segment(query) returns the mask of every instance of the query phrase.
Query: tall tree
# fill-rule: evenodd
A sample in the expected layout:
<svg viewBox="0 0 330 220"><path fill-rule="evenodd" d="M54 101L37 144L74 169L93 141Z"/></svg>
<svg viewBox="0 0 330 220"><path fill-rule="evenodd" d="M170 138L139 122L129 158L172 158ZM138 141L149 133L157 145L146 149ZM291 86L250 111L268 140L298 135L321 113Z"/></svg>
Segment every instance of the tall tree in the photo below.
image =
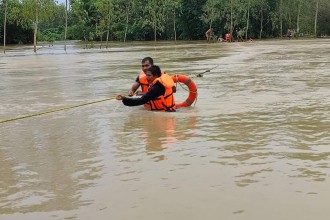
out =
<svg viewBox="0 0 330 220"><path fill-rule="evenodd" d="M134 5L134 1L130 0L124 0L123 7L124 5L125 23L125 29L124 38L124 42L126 42L128 29L130 18L131 11Z"/></svg>
<svg viewBox="0 0 330 220"><path fill-rule="evenodd" d="M7 5L7 0L3 0L4 10L4 22L3 26L4 24L3 35L3 48L4 46L3 50L5 54L6 52L6 33L7 17L7 12L8 6L7 8L8 3Z"/></svg>
<svg viewBox="0 0 330 220"><path fill-rule="evenodd" d="M324 35L330 35L330 1L326 0L320 0L319 10L318 23L318 33Z"/></svg>
<svg viewBox="0 0 330 220"><path fill-rule="evenodd" d="M95 39L103 41L106 34L107 42L111 39L127 41L128 40L175 39L179 38L188 40L203 39L206 25L213 27L220 33L226 31L231 32L234 37L237 30L241 36L250 37L270 37L283 36L286 28L295 28L297 32L318 35L328 35L330 31L330 0L324 0L201 0L69 0L63 0L64 4L57 5L55 12L51 12L51 5L60 0L0 0L0 24L1 32L0 40L4 42L4 51L8 43L29 42L34 38L34 51L38 40L46 40L50 38L63 39L64 32L65 48L66 51L66 39L82 39L86 41Z"/></svg>
<svg viewBox="0 0 330 220"><path fill-rule="evenodd" d="M233 0L230 0L230 30L231 40L233 37L233 18L234 20L233 15L233 9L234 11L233 6L234 8L233 4Z"/></svg>
<svg viewBox="0 0 330 220"><path fill-rule="evenodd" d="M166 4L164 0L149 0L147 4L147 7L150 17L148 21L152 26L154 33L154 41L158 40L157 39L157 31L163 31L165 26L165 20Z"/></svg>
<svg viewBox="0 0 330 220"><path fill-rule="evenodd" d="M221 7L220 9L221 4L220 0L207 0L206 4L204 5L202 9L204 13L202 14L201 18L204 23L208 24L209 28L212 28L213 22L219 18L221 17Z"/></svg>
<svg viewBox="0 0 330 220"><path fill-rule="evenodd" d="M66 0L65 3L65 26L64 39L65 43L64 41L64 49L66 52L66 47L67 41L66 43L67 38L67 34L68 22L68 0Z"/></svg>
<svg viewBox="0 0 330 220"><path fill-rule="evenodd" d="M113 6L112 2L108 0L106 6L106 10L107 8L106 13L107 11L106 22L107 31L106 40L106 48L107 48L110 46L108 45L109 43L110 30L111 24L111 15L113 11Z"/></svg>
<svg viewBox="0 0 330 220"><path fill-rule="evenodd" d="M247 17L246 22L245 37L247 41L248 38L249 23L250 19L250 14L251 0L248 0L247 5Z"/></svg>
<svg viewBox="0 0 330 220"><path fill-rule="evenodd" d="M181 6L181 0L168 0L167 4L168 4L169 9L172 11L173 15L173 27L174 39L176 42L177 38L177 17L176 19L178 11Z"/></svg>
<svg viewBox="0 0 330 220"><path fill-rule="evenodd" d="M302 0L298 0L298 9L297 16L296 27L296 31L298 35L300 31L300 24L301 12L302 4Z"/></svg>
<svg viewBox="0 0 330 220"><path fill-rule="evenodd" d="M284 11L283 6L283 0L280 0L278 9L279 9L280 20L279 18L280 25L280 36L282 40L283 34L283 9Z"/></svg>
<svg viewBox="0 0 330 220"><path fill-rule="evenodd" d="M254 14L254 18L259 21L259 39L261 39L262 38L265 19L267 19L266 14L266 13L269 8L269 6L267 0L257 0L255 1Z"/></svg>
<svg viewBox="0 0 330 220"><path fill-rule="evenodd" d="M240 31L236 29L241 29L241 27L245 27L246 21L246 20L245 16L243 16L246 12L245 4L241 3L241 1L237 0L229 0L225 2L225 15L226 23L224 28L231 34L231 39L232 41L233 37L234 30L238 31Z"/></svg>
<svg viewBox="0 0 330 220"><path fill-rule="evenodd" d="M75 32L79 32L77 36L82 37L85 42L85 46L86 48L88 47L87 43L88 35L87 37L90 27L90 22L91 18L90 17L87 9L85 8L87 7L84 1L80 0L72 0L70 1L71 5L72 14L75 20L75 25L74 23L75 31Z"/></svg>
<svg viewBox="0 0 330 220"><path fill-rule="evenodd" d="M98 15L100 18L98 21L99 36L101 39L102 40L105 29L106 29L106 48L108 48L109 38L110 34L111 22L111 18L114 14L114 5L113 0L97 0L94 2Z"/></svg>
<svg viewBox="0 0 330 220"><path fill-rule="evenodd" d="M22 21L25 25L29 25L32 21L33 25L34 33L34 52L36 52L37 48L37 42L38 24L40 20L45 20L45 21L49 20L52 16L52 13L54 9L55 5L55 4L54 0L22 0Z"/></svg>
<svg viewBox="0 0 330 220"><path fill-rule="evenodd" d="M315 0L316 6L315 12L314 27L314 34L316 38L317 35L317 24L318 18L319 4L319 0Z"/></svg>
<svg viewBox="0 0 330 220"><path fill-rule="evenodd" d="M204 35L205 32L200 30L203 30L204 25L200 17L203 12L202 9L203 6L206 2L206 0L182 0L182 13L179 19L178 25L182 32L182 33L181 37L185 39L191 40L194 39L201 39L205 36Z"/></svg>
<svg viewBox="0 0 330 220"><path fill-rule="evenodd" d="M246 5L240 0L230 0L230 31L232 39L235 30L237 35L240 30L241 32L241 27L245 27L245 24L246 20L245 16L241 16L244 15L246 12L246 8L245 10ZM244 35L244 30L243 33Z"/></svg>

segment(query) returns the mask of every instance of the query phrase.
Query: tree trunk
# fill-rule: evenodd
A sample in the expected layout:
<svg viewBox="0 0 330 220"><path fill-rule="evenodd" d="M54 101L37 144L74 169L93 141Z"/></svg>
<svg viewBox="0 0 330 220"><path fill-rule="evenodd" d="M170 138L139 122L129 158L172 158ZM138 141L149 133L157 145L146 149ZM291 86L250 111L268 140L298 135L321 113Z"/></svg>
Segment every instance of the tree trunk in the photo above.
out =
<svg viewBox="0 0 330 220"><path fill-rule="evenodd" d="M36 1L36 5L35 14L36 12L35 16L34 29L34 51L36 54L37 47L36 49L37 45L37 39L38 23L38 4Z"/></svg>
<svg viewBox="0 0 330 220"><path fill-rule="evenodd" d="M246 30L245 37L247 41L248 38L248 34L249 22L250 8L250 0L248 2L247 20Z"/></svg>
<svg viewBox="0 0 330 220"><path fill-rule="evenodd" d="M214 11L212 7L210 19L210 24L209 28L211 29L212 28L213 20Z"/></svg>
<svg viewBox="0 0 330 220"><path fill-rule="evenodd" d="M231 42L233 38L233 2L232 1L234 0L231 0L231 15L230 28L230 32L231 36L230 41Z"/></svg>
<svg viewBox="0 0 330 220"><path fill-rule="evenodd" d="M177 37L176 30L176 15L175 6L174 8L174 19L173 17L174 23L174 39L176 42Z"/></svg>
<svg viewBox="0 0 330 220"><path fill-rule="evenodd" d="M69 0L66 0L65 7L65 26L64 41L64 49L66 52L66 46L67 32L68 15L67 11L68 1Z"/></svg>
<svg viewBox="0 0 330 220"><path fill-rule="evenodd" d="M124 40L124 44L126 41L127 34L128 28L129 14L129 10L127 5L126 12L126 24L125 31Z"/></svg>
<svg viewBox="0 0 330 220"><path fill-rule="evenodd" d="M297 20L297 24L296 33L299 34L300 28L299 24L300 20L301 7L302 3L303 2L299 1L298 9Z"/></svg>
<svg viewBox="0 0 330 220"><path fill-rule="evenodd" d="M154 19L154 40L156 43L156 35L157 31L156 33L157 30L156 25L156 21Z"/></svg>
<svg viewBox="0 0 330 220"><path fill-rule="evenodd" d="M4 55L6 52L6 30L7 14L7 0L5 0L3 1L5 9L5 10L4 14L5 12L4 17L4 32L3 43L4 47L3 51L4 49Z"/></svg>
<svg viewBox="0 0 330 220"><path fill-rule="evenodd" d="M263 13L261 9L260 14L261 14L260 21L260 28L259 39L263 38L262 37L263 27Z"/></svg>
<svg viewBox="0 0 330 220"><path fill-rule="evenodd" d="M110 5L109 8L108 14L107 25L107 29L106 44L106 49L108 49L109 36L110 32L110 17L111 19L110 14Z"/></svg>
<svg viewBox="0 0 330 220"><path fill-rule="evenodd" d="M283 0L281 0L280 3L280 8L279 6L280 14L280 36L282 40L283 36Z"/></svg>
<svg viewBox="0 0 330 220"><path fill-rule="evenodd" d="M283 37L283 20L281 16L280 21L280 28L281 40Z"/></svg>
<svg viewBox="0 0 330 220"><path fill-rule="evenodd" d="M108 49L109 33L110 31L108 27L107 31L106 42L106 49Z"/></svg>
<svg viewBox="0 0 330 220"><path fill-rule="evenodd" d="M317 0L316 3L316 10L315 15L314 28L314 32L316 38L317 36L317 25L318 15L319 5L319 1Z"/></svg>

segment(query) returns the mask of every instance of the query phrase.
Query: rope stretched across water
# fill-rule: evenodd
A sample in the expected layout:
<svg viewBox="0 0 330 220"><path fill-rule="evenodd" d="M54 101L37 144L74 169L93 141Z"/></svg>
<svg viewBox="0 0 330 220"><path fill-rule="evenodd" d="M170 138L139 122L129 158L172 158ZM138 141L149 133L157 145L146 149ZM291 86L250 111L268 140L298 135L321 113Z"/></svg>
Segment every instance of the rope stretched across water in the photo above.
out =
<svg viewBox="0 0 330 220"><path fill-rule="evenodd" d="M203 72L195 74L197 77L203 77L204 74L211 71L212 70L218 67L219 65L219 64L215 66L206 70Z"/></svg>
<svg viewBox="0 0 330 220"><path fill-rule="evenodd" d="M112 98L108 98L91 102L87 103L85 103L77 105L69 106L60 108L47 111L34 114L27 115L14 118L2 120L0 120L0 124L9 122L23 119L28 118L34 117L51 113L56 112L67 110L84 106L94 104L111 100L115 99L114 97Z"/></svg>
<svg viewBox="0 0 330 220"><path fill-rule="evenodd" d="M113 98L108 98L91 102L77 105L69 106L60 108L47 111L34 114L27 115L14 118L7 119L3 120L0 120L0 124L1 124L14 121L23 119L30 118L47 114L62 111L67 110L84 106L98 103L115 99L115 97L111 97ZM202 76L204 73L209 72L219 66L217 64L215 67L208 69L205 71L201 73L198 73ZM183 88L181 84L179 83L181 87L186 90L187 89ZM196 105L197 100L197 98L195 103Z"/></svg>

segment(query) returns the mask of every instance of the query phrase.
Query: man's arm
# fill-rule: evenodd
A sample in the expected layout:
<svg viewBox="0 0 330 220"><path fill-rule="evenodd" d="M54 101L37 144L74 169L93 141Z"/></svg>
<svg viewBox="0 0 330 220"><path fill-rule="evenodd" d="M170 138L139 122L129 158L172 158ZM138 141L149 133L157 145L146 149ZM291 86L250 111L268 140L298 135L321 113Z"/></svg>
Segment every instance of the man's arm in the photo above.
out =
<svg viewBox="0 0 330 220"><path fill-rule="evenodd" d="M155 99L160 96L165 94L165 88L161 83L157 82L154 86L150 88L148 92L141 97L139 98L123 98L123 104L129 106L135 106L142 105L146 103L151 100Z"/></svg>
<svg viewBox="0 0 330 220"><path fill-rule="evenodd" d="M131 88L132 89L128 92L128 96L133 96L138 88L140 87L139 78L139 76L138 76L135 81Z"/></svg>

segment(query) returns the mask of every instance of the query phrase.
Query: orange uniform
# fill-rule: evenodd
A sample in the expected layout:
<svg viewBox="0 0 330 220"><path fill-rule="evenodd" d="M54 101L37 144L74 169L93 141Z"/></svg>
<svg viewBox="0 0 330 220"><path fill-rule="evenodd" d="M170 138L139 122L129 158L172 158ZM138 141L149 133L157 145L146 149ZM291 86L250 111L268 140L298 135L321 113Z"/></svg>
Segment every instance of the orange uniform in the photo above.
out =
<svg viewBox="0 0 330 220"><path fill-rule="evenodd" d="M166 74L162 74L161 77L156 78L152 83L150 86L151 87L158 82L162 84L165 88L165 94L158 97L156 98L158 99L151 100L149 101L151 109L151 110L166 111L175 111L176 107L174 98L173 91L174 82L171 76L170 76Z"/></svg>

